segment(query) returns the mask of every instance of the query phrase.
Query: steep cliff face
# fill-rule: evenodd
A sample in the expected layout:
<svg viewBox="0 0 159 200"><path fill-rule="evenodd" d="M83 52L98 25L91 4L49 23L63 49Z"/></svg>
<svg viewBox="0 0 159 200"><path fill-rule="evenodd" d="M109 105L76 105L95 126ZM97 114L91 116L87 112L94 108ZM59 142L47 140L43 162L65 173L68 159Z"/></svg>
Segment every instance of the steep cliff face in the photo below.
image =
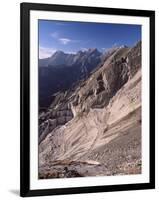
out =
<svg viewBox="0 0 159 200"><path fill-rule="evenodd" d="M39 144L39 178L75 177L80 176L114 175L117 174L135 174L141 172L141 43L139 42L135 47L131 48L124 47L118 48L110 55L105 60L102 66L93 72L88 79L84 81L73 89L66 92L56 94L55 100L46 112L41 113L40 117Z"/></svg>

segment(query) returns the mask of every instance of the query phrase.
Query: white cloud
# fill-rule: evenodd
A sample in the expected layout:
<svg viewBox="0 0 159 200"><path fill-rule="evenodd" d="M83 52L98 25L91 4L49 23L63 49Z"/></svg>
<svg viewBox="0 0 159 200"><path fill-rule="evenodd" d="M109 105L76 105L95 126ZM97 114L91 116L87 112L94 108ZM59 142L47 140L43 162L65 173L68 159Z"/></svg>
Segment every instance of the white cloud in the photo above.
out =
<svg viewBox="0 0 159 200"><path fill-rule="evenodd" d="M110 50L112 48L107 48L103 47L102 49L101 47L102 52L106 52Z"/></svg>
<svg viewBox="0 0 159 200"><path fill-rule="evenodd" d="M71 42L71 39L67 38L59 38L60 43L63 43L61 44L66 45Z"/></svg>
<svg viewBox="0 0 159 200"><path fill-rule="evenodd" d="M40 45L39 50L39 57L40 59L45 58L47 58L53 55L54 52L55 54L56 49L44 47L41 47Z"/></svg>
<svg viewBox="0 0 159 200"><path fill-rule="evenodd" d="M115 43L111 46L113 47L117 47L118 45L118 43Z"/></svg>
<svg viewBox="0 0 159 200"><path fill-rule="evenodd" d="M64 53L72 54L76 54L78 52L74 51L67 51Z"/></svg>
<svg viewBox="0 0 159 200"><path fill-rule="evenodd" d="M51 32L51 37L56 38L54 39L58 39L59 35L58 32L53 32L52 34Z"/></svg>
<svg viewBox="0 0 159 200"><path fill-rule="evenodd" d="M82 46L81 51L88 51L88 48L83 47Z"/></svg>
<svg viewBox="0 0 159 200"><path fill-rule="evenodd" d="M80 40L76 40L65 37L60 37L59 33L58 32L54 32L50 34L51 36L52 37L62 44L65 45L66 45L71 42L71 43L75 43L80 42Z"/></svg>

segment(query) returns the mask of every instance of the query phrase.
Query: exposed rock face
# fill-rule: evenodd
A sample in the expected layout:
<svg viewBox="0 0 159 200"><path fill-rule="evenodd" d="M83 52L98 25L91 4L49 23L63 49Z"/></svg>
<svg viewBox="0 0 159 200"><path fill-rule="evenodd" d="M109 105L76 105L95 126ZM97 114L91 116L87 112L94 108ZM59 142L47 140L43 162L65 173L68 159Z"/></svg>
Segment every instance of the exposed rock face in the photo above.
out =
<svg viewBox="0 0 159 200"><path fill-rule="evenodd" d="M39 134L39 178L49 178L70 177L107 175L124 174L134 174L141 173L141 89L141 41L135 47L129 48L124 46L116 49L103 61L103 65L95 70L86 80L80 83L74 88L62 93L55 94L54 100L48 110L42 113L39 118L40 123Z"/></svg>
<svg viewBox="0 0 159 200"><path fill-rule="evenodd" d="M64 93L62 93L56 94L56 96L53 102L47 111L48 112L42 112L39 117L39 144L47 135L47 134L54 130L57 127L59 127L65 124L73 118L73 114L68 100L67 99L70 94L66 92Z"/></svg>

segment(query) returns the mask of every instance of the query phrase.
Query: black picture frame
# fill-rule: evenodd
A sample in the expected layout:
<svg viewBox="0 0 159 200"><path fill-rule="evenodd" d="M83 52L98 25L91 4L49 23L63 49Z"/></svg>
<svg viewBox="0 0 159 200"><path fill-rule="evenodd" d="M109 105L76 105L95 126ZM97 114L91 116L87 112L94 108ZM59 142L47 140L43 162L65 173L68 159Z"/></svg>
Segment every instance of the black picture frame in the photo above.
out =
<svg viewBox="0 0 159 200"><path fill-rule="evenodd" d="M20 126L20 133L21 131L20 140L20 195L23 197L45 195L55 195L68 194L85 193L106 192L113 191L134 190L147 189L151 189L155 188L155 11L143 10L120 9L114 8L90 7L63 5L36 4L36 3L21 3L20 8L21 14L20 18L21 22L21 53L20 57L21 61L20 63L21 67L21 80L20 84L21 102L20 111L21 109L20 118L21 119ZM88 13L101 14L122 16L131 16L148 17L150 20L150 39L149 37L150 45L150 76L149 74L150 82L150 118L149 116L150 124L150 131L149 129L150 139L149 143L150 145L150 178L149 183L123 184L121 185L110 185L82 187L51 189L46 189L30 190L30 136L29 134L30 126L29 118L30 120L30 75L29 77L30 69L30 63L29 65L30 58L29 54L30 50L30 43L29 45L30 37L30 11L32 10L54 11L67 12Z"/></svg>

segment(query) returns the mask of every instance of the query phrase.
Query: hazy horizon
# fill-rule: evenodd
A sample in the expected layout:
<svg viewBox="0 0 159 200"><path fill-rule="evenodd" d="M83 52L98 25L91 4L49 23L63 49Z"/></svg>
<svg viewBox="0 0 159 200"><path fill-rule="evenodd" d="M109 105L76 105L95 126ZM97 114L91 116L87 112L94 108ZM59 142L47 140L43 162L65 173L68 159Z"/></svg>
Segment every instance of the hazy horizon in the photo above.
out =
<svg viewBox="0 0 159 200"><path fill-rule="evenodd" d="M47 58L51 56L55 52L59 50L68 53L74 53L74 54L80 50L84 51L90 48L97 48L101 52L105 51L111 48L120 46L125 45L130 47L134 45L136 42L141 40L141 25L118 24L104 23L82 22L70 22L49 20L39 20L39 58Z"/></svg>

